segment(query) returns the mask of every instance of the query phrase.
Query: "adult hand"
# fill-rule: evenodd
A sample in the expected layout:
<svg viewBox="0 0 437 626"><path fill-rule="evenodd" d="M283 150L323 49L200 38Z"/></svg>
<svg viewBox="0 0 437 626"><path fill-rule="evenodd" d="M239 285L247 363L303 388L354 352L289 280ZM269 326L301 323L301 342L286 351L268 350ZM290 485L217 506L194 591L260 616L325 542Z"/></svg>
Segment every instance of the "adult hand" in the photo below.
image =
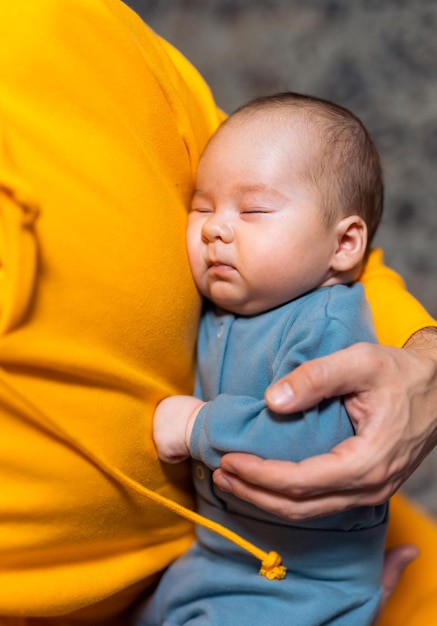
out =
<svg viewBox="0 0 437 626"><path fill-rule="evenodd" d="M288 520L299 520L328 515L358 506L379 504L388 499L413 472L437 442L437 329L430 328L416 333L402 349L366 344L359 344L325 357L305 363L269 389L265 397L270 407L281 414L305 410L326 398L342 395L357 435L342 442L327 454L309 458L297 463L262 459L251 455L234 453L223 456L221 467L213 475L218 487Z"/></svg>
<svg viewBox="0 0 437 626"><path fill-rule="evenodd" d="M382 588L382 596L378 611L372 623L372 626L377 626L384 609L387 603L394 591L407 565L417 558L419 554L418 549L413 545L406 544L386 551L384 558L383 570L381 582Z"/></svg>

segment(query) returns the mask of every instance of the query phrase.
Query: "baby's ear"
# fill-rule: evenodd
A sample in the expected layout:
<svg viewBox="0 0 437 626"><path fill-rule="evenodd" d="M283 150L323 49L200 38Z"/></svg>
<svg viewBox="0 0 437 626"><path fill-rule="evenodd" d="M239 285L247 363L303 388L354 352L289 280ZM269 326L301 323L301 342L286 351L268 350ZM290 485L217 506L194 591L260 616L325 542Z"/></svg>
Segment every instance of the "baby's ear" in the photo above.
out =
<svg viewBox="0 0 437 626"><path fill-rule="evenodd" d="M337 272L348 272L359 267L364 258L367 244L367 227L363 219L355 214L341 219L337 224L335 229L337 240L337 245L331 261L331 268Z"/></svg>

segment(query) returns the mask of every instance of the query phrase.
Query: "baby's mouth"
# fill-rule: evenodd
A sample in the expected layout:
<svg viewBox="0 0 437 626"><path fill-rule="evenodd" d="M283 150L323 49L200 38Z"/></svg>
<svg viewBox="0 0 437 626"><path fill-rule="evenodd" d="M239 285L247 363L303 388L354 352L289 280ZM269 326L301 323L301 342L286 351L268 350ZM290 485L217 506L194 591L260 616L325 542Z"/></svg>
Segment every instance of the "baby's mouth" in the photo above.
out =
<svg viewBox="0 0 437 626"><path fill-rule="evenodd" d="M216 260L214 261L209 261L208 264L208 270L212 270L210 271L214 273L219 273L228 272L236 269L234 266L224 261L220 260Z"/></svg>

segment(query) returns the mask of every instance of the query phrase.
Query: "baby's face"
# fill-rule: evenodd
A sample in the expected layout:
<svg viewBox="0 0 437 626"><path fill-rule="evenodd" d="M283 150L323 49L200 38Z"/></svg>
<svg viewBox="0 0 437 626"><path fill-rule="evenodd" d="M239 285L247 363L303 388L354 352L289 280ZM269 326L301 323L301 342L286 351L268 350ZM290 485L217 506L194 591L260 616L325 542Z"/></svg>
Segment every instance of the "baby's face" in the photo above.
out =
<svg viewBox="0 0 437 626"><path fill-rule="evenodd" d="M309 159L316 154L307 131L298 120L295 131L285 132L282 124L267 118L247 118L226 124L209 144L200 161L188 224L187 239L188 254L193 275L200 292L224 309L243 315L251 315L273 308L326 283L332 275L330 261L336 246L334 227L328 228L323 224L320 194L307 176Z"/></svg>

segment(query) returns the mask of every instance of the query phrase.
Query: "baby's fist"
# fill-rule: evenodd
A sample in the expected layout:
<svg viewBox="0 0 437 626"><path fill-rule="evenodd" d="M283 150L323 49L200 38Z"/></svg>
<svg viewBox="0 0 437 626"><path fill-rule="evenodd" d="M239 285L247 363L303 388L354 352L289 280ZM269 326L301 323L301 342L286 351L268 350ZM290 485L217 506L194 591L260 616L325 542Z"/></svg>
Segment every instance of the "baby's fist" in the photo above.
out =
<svg viewBox="0 0 437 626"><path fill-rule="evenodd" d="M200 409L205 403L200 400L192 396L172 396L161 401L156 408L154 417L153 436L155 445L160 459L167 463L178 463L186 459L190 456L190 440L193 427L195 420Z"/></svg>

